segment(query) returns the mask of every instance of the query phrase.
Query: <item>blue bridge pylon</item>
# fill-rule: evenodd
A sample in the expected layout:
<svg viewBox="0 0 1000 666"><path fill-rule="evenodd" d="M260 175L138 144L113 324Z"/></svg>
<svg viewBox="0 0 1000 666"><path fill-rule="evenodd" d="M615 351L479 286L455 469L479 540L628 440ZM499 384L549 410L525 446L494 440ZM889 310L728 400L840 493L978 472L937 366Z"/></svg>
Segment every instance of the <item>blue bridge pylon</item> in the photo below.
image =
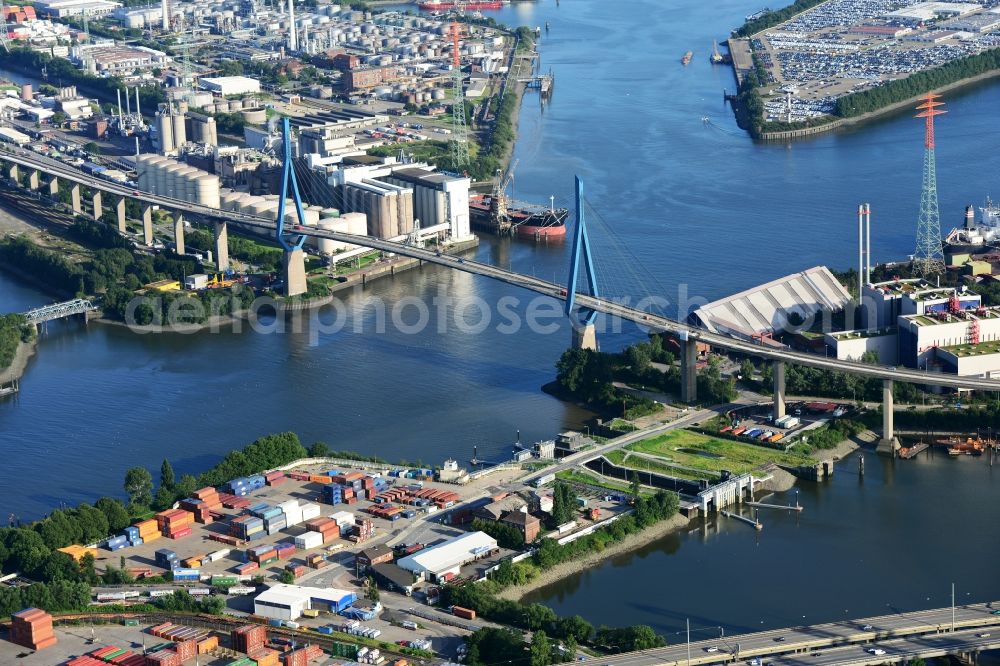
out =
<svg viewBox="0 0 1000 666"><path fill-rule="evenodd" d="M593 326L597 312L588 308L579 308L574 312L581 254L584 261L589 292L594 297L600 297L596 276L596 272L585 221L583 191L583 184L581 178L575 177L576 226L571 254L571 259L565 306L565 312L572 324L574 332L574 346L596 347L596 336L591 346L584 342L586 328Z"/></svg>
<svg viewBox="0 0 1000 666"><path fill-rule="evenodd" d="M305 235L290 233L285 231L285 217L286 203L290 188L296 211L299 225L305 225L305 219L301 197L292 161L291 138L289 119L285 116L282 120L283 161L282 182L276 224L276 240L286 252L301 249L306 239Z"/></svg>

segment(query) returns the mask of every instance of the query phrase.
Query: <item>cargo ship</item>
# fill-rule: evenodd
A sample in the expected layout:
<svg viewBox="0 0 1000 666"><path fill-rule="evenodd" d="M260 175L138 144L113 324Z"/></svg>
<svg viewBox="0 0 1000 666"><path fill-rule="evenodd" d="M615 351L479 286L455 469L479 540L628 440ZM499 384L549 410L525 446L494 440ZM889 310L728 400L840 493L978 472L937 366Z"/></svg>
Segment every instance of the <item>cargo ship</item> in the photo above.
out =
<svg viewBox="0 0 1000 666"><path fill-rule="evenodd" d="M458 10L464 10L468 11L481 10L497 10L503 8L503 2L500 0L471 0L467 2L463 2L460 0L423 0L417 4L420 9L425 11Z"/></svg>
<svg viewBox="0 0 1000 666"><path fill-rule="evenodd" d="M547 207L507 200L502 202L495 196L482 194L469 196L470 224L475 228L500 235L514 235L518 237L538 240L563 238L566 233L566 220L568 216L568 210L564 208Z"/></svg>
<svg viewBox="0 0 1000 666"><path fill-rule="evenodd" d="M693 51L687 51L681 59L681 63L686 66L691 62L693 55Z"/></svg>

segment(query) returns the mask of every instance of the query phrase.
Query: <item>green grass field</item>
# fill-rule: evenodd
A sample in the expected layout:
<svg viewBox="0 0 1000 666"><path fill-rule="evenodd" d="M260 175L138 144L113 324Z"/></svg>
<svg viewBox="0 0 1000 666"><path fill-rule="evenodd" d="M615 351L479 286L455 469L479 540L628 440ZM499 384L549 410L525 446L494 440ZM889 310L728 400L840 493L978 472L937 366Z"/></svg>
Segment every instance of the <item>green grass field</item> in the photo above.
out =
<svg viewBox="0 0 1000 666"><path fill-rule="evenodd" d="M688 430L674 430L627 446L629 450L655 455L680 465L714 473L724 470L741 473L756 469L768 463L774 463L790 466L796 466L810 463L810 458L799 453L782 451L740 442L718 438ZM678 449L704 452L712 456L700 455ZM629 466L633 465L633 460L629 459Z"/></svg>
<svg viewBox="0 0 1000 666"><path fill-rule="evenodd" d="M649 471L683 479L696 480L704 479L717 480L719 475L709 471L698 471L687 469L682 466L635 456L627 457L627 450L616 450L608 453L605 457L614 464L632 469L643 471Z"/></svg>

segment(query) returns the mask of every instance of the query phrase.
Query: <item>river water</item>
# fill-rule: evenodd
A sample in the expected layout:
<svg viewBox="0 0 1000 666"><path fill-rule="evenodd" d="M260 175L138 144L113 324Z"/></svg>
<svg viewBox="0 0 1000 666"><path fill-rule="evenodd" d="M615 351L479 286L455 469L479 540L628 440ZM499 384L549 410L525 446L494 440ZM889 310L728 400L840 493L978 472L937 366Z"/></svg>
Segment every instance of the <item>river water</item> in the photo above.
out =
<svg viewBox="0 0 1000 666"><path fill-rule="evenodd" d="M168 456L180 473L201 470L229 450L270 431L296 430L306 443L321 439L338 448L436 463L447 457L497 457L508 450L518 431L526 442L578 425L587 415L540 392L570 336L564 325L555 332L498 330L495 322L479 333L464 332L475 316L415 334L393 328L378 334L376 296L391 309L405 302L403 320L414 322L422 306L437 323L436 296L522 299L512 310L525 316L529 296L500 284L431 266L383 280L344 300L351 313L340 332L236 333L142 336L114 326L53 325L43 336L17 398L0 404L0 510L31 519L55 507L120 492L124 469L134 464L155 468ZM709 64L710 44L759 7L757 0L677 1L668 8L653 1L542 0L514 5L496 14L506 24L552 27L541 39L541 69L557 77L552 103L542 108L533 92L526 95L520 116L515 195L530 200L571 203L573 175L584 178L601 277L621 295L662 294L676 304L680 293L711 299L820 263L841 269L854 264L856 205L872 203L874 259L898 259L912 253L919 197L922 142L921 125L907 112L852 130L789 145L756 145L737 129L721 95L734 87L731 69ZM693 625L748 629L879 612L945 604L950 582L976 600L1000 596L1000 579L992 562L1000 532L989 506L997 491L991 471L981 461L929 459L893 464L869 457L867 478L858 481L854 457L843 463L831 483L802 486L803 515L766 514L760 535L739 524L722 523L651 545L532 595L563 612L577 612L600 624L645 622L671 634L690 616ZM945 228L958 223L965 204L978 204L995 189L1000 154L994 149L1000 87L989 85L945 96L949 113L938 122L938 181ZM567 247L485 238L474 256L548 279L566 280ZM20 310L52 299L0 274L0 311ZM601 340L605 348L620 346L640 335L630 328ZM687 49L696 53L688 68L678 62Z"/></svg>

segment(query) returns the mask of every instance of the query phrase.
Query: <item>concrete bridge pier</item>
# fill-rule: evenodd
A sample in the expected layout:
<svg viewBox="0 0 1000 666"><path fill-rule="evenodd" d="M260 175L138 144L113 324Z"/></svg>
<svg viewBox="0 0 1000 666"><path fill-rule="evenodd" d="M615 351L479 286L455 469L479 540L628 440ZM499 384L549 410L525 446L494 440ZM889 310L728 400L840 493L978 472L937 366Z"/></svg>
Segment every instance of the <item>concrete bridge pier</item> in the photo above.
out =
<svg viewBox="0 0 1000 666"><path fill-rule="evenodd" d="M19 182L19 168L17 164L10 164L7 175L10 180L16 183Z"/></svg>
<svg viewBox="0 0 1000 666"><path fill-rule="evenodd" d="M893 409L893 380L887 379L883 381L883 428L882 438L877 447L877 453L894 456L900 445L894 434Z"/></svg>
<svg viewBox="0 0 1000 666"><path fill-rule="evenodd" d="M154 239L152 221L152 204L145 204L142 211L143 241L145 245L150 246L153 244Z"/></svg>
<svg viewBox="0 0 1000 666"><path fill-rule="evenodd" d="M696 401L697 397L697 342L683 337L680 341L681 401L687 403L692 403Z"/></svg>
<svg viewBox="0 0 1000 666"><path fill-rule="evenodd" d="M58 197L59 191L59 183L57 177L53 176L49 183L49 195L54 198Z"/></svg>
<svg viewBox="0 0 1000 666"><path fill-rule="evenodd" d="M283 257L284 291L284 296L294 296L306 293L307 289L305 266L305 254L301 247L285 252Z"/></svg>
<svg viewBox="0 0 1000 666"><path fill-rule="evenodd" d="M119 232L123 234L127 232L126 221L127 223L126 212L126 201L125 197L120 197L116 205L116 213Z"/></svg>
<svg viewBox="0 0 1000 666"><path fill-rule="evenodd" d="M773 405L773 417L775 421L782 418L786 415L785 392L785 363L782 361L774 361L772 367L774 400Z"/></svg>
<svg viewBox="0 0 1000 666"><path fill-rule="evenodd" d="M92 195L92 200L93 216L96 221L100 220L103 214L102 195L101 191L94 191Z"/></svg>
<svg viewBox="0 0 1000 666"><path fill-rule="evenodd" d="M230 267L228 251L228 228L226 222L216 222L214 227L215 237L215 256L217 269L222 272L227 271ZM304 259L302 259L302 270L303 292L305 291L304 286L305 276L304 265ZM286 267L288 262L288 254L286 251L285 258Z"/></svg>
<svg viewBox="0 0 1000 666"><path fill-rule="evenodd" d="M572 328L572 347L575 349L582 349L595 351L599 351L595 324L591 323L578 323L574 321Z"/></svg>
<svg viewBox="0 0 1000 666"><path fill-rule="evenodd" d="M28 182L28 189L33 191L39 189L40 185L40 179L38 170L33 170L29 173Z"/></svg>
<svg viewBox="0 0 1000 666"><path fill-rule="evenodd" d="M82 213L80 185L75 183L71 187L71 205L74 215Z"/></svg>
<svg viewBox="0 0 1000 666"><path fill-rule="evenodd" d="M174 213L173 225L175 245L175 252L179 255L185 255L185 249L184 220L182 212L176 211Z"/></svg>

